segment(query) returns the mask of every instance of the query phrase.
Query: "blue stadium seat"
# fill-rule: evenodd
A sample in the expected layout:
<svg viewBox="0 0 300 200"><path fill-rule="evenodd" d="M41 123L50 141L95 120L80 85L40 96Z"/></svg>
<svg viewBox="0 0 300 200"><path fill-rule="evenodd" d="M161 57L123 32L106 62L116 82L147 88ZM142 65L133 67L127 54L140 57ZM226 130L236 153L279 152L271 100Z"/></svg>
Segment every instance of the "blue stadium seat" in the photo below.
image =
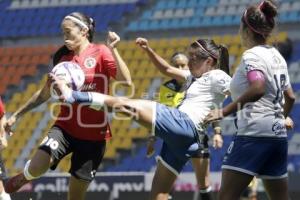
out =
<svg viewBox="0 0 300 200"><path fill-rule="evenodd" d="M0 10L1 32L0 37L5 37L6 35L11 37L24 36L34 36L43 35L47 34L41 26L51 27L48 31L50 35L56 35L60 34L60 23L64 16L73 12L82 12L96 19L96 31L106 31L109 23L114 22L119 22L124 15L124 13L133 12L137 5L142 5L148 0L140 0L136 2L130 3L101 4L97 5L72 6L52 7L48 8L40 7L42 8L11 9L7 9L11 2L6 0L0 2ZM36 32L30 31L27 30L26 26L36 26ZM141 28L146 29L142 22ZM53 27L57 29L51 28Z"/></svg>

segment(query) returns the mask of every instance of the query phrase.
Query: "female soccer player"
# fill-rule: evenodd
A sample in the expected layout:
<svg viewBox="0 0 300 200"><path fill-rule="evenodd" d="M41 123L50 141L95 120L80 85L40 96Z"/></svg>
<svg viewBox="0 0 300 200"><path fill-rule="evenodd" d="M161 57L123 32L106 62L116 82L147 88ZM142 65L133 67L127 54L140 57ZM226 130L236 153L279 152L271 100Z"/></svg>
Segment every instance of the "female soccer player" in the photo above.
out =
<svg viewBox="0 0 300 200"><path fill-rule="evenodd" d="M204 149L190 159L195 172L200 194L202 200L208 200L212 199L211 189L209 179L209 165L210 161L209 157L208 140L208 136L206 135L203 142ZM137 38L136 42L141 48L145 50L151 60L158 69L163 73L166 72L162 69L169 67L171 68L174 67L183 70L188 70L188 59L186 55L182 53L176 53L172 56L171 61L171 66L152 49L149 45L147 39L143 38ZM172 107L177 107L181 102L184 96L184 92L181 90L183 83L169 75L172 79L165 83L161 86L159 95L160 103ZM214 127L213 146L217 148L221 148L223 143L221 133L221 129L218 125L218 123L214 123ZM148 142L147 151L149 154L154 153L153 145L156 137L150 137ZM164 149L166 145L164 141L162 149ZM161 157L158 157L158 161L160 161Z"/></svg>
<svg viewBox="0 0 300 200"><path fill-rule="evenodd" d="M99 112L96 108L78 104L72 105L62 105L60 113L55 123L33 157L31 161L27 162L23 172L9 180L5 186L6 191L10 193L16 191L23 185L29 181L38 178L50 168L55 169L60 160L65 156L72 153L70 173L71 175L68 196L68 200L83 200L90 182L92 181L104 155L106 143L106 139L111 137L110 129L105 112ZM116 46L120 39L114 32L109 32L108 37L107 46L92 43L94 34L95 22L90 18L80 13L72 13L64 18L61 25L64 37L64 46L57 51L53 58L54 65L63 61L71 61L80 65L85 74L85 82L82 88L85 91L95 91L108 94L108 85L111 78L124 82L124 84L131 85L131 78L128 68L119 55ZM49 82L39 91L24 105L13 114L8 123L8 129L19 118L25 113L44 102L50 98Z"/></svg>
<svg viewBox="0 0 300 200"><path fill-rule="evenodd" d="M285 123L285 118L292 109L295 99L293 91L291 87L286 62L277 50L273 47L266 44L267 40L275 26L275 18L277 14L277 7L270 1L264 1L258 6L252 6L246 9L241 19L240 34L242 39L242 43L247 49L243 54L241 63L236 72L232 80L230 88L233 102L222 109L213 111L206 117L205 122L210 122L237 111L237 134L228 149L223 161L222 181L221 185L220 196L220 200L237 200L255 175L262 178L266 190L271 200L288 200L287 173L287 133Z"/></svg>
<svg viewBox="0 0 300 200"><path fill-rule="evenodd" d="M219 68L228 68L228 53L227 48L217 45L211 40L207 40L199 39L191 44L188 51L189 71L184 71L167 65L160 69L165 72L164 73L185 83L184 86L185 96L178 108L172 108L152 101L135 99L129 99L122 97L116 97L94 92L85 92L73 91L69 88L56 77L51 75L55 82L61 94L61 99L69 103L78 102L88 102L92 105L97 106L106 106L120 112L130 115L141 124L150 129L152 134L163 139L166 144L161 152L161 158L156 170L152 185L152 189L150 195L150 200L160 200L167 199L173 184L188 159L194 156L205 149L203 145L203 138L205 135L205 128L202 124L203 119L213 107L219 107L223 101L229 89L229 84L231 80L230 76Z"/></svg>
<svg viewBox="0 0 300 200"><path fill-rule="evenodd" d="M6 121L4 104L3 103L0 97L0 151L7 147L7 143L6 134L4 127ZM6 177L6 171L4 165L1 154L0 155L0 200L11 200L10 195L7 194L4 189L3 185L3 181Z"/></svg>

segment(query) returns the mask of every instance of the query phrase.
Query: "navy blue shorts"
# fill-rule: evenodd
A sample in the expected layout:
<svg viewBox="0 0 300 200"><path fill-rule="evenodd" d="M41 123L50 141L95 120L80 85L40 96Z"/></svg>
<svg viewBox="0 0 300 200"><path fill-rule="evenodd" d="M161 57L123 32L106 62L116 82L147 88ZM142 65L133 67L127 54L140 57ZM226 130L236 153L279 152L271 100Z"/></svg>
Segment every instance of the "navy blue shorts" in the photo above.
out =
<svg viewBox="0 0 300 200"><path fill-rule="evenodd" d="M196 157L205 150L202 138L198 133L194 124L188 116L184 113L175 108L168 107L164 105L157 103L156 106L156 115L154 121L154 132L155 136L160 137L164 141L162 149L159 157L158 158L162 163L166 167L175 174L178 175L190 157Z"/></svg>
<svg viewBox="0 0 300 200"><path fill-rule="evenodd" d="M224 156L222 169L229 169L245 173L251 175L259 177L263 179L276 179L283 178L287 177L287 148L288 150L287 138L276 138L258 137L240 136L236 136L228 148L226 155Z"/></svg>

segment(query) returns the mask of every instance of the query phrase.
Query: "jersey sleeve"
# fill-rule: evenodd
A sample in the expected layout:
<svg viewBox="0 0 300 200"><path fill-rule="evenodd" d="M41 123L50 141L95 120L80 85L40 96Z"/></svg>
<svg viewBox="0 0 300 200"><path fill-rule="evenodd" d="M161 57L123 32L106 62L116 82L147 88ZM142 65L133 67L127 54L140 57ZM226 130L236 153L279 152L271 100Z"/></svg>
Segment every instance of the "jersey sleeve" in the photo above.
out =
<svg viewBox="0 0 300 200"><path fill-rule="evenodd" d="M116 62L114 57L110 49L104 45L102 45L101 48L101 58L102 65L107 73L109 77L117 78L116 77L117 71Z"/></svg>
<svg viewBox="0 0 300 200"><path fill-rule="evenodd" d="M1 98L0 99L0 118L2 118L5 113L5 110L4 105Z"/></svg>
<svg viewBox="0 0 300 200"><path fill-rule="evenodd" d="M222 71L219 71L218 73L212 76L212 87L213 91L217 93L224 94L230 90L230 86L231 78L229 75Z"/></svg>
<svg viewBox="0 0 300 200"><path fill-rule="evenodd" d="M266 68L264 60L262 59L254 53L250 51L246 51L243 55L242 60L242 64L243 70L245 75L247 75L247 73L254 70L258 70L262 72L265 76L267 75L266 70Z"/></svg>

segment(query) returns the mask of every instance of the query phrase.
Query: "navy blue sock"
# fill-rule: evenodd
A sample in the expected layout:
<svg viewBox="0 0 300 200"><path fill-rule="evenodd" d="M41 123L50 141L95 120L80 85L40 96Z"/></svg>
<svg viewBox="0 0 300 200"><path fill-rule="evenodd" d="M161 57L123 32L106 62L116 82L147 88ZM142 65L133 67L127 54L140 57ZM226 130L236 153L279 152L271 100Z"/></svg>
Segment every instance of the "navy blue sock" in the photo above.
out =
<svg viewBox="0 0 300 200"><path fill-rule="evenodd" d="M82 92L76 91L72 91L72 96L75 100L75 102L82 103L90 103L92 102L92 98L90 97L89 92Z"/></svg>

